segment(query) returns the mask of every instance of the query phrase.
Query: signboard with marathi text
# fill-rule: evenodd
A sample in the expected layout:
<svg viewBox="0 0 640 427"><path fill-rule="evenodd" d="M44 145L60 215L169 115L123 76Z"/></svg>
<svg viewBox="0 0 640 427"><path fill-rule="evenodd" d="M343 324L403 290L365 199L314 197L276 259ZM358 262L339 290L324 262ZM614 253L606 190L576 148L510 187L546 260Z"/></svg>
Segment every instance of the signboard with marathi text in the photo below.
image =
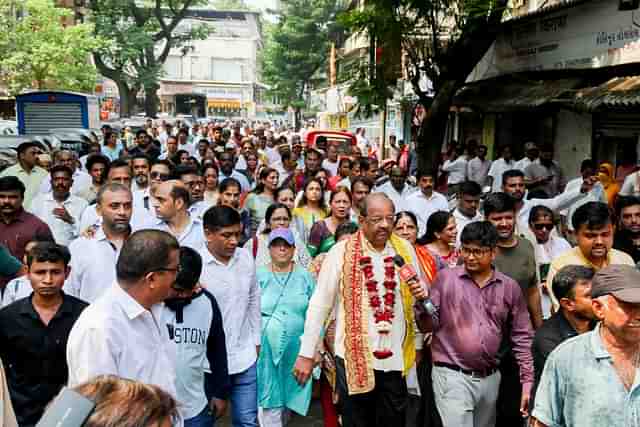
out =
<svg viewBox="0 0 640 427"><path fill-rule="evenodd" d="M610 0L596 0L532 18L526 18L505 23L504 28L492 46L470 75L467 81L477 81L515 72L544 70L597 68L637 62L640 62L640 10L618 11L619 2Z"/></svg>

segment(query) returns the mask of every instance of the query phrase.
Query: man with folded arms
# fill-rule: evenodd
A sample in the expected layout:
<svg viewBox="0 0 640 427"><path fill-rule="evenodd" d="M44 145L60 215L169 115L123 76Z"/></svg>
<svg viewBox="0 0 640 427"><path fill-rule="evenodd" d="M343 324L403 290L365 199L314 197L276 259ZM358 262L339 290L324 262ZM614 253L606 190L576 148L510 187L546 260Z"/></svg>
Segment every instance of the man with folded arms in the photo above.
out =
<svg viewBox="0 0 640 427"><path fill-rule="evenodd" d="M519 367L522 390L520 409L523 416L527 416L529 396L534 377L531 350L533 331L525 300L518 284L512 279L491 267L497 252L498 233L491 223L484 221L467 224L461 235L461 252L464 265L439 271L430 296L423 305L432 305L433 310L420 316L424 332L433 332L431 347L434 367L432 373L435 402L445 427L493 427L496 422L496 404L501 377L499 366L498 352L504 338L510 338L512 349Z"/></svg>

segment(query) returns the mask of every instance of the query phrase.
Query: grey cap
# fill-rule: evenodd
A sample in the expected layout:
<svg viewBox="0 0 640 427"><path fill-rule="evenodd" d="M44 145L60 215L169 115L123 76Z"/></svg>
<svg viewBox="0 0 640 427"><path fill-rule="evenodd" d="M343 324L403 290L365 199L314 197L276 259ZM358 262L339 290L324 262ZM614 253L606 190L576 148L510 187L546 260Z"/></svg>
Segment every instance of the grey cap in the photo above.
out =
<svg viewBox="0 0 640 427"><path fill-rule="evenodd" d="M591 297L595 298L606 295L612 295L619 300L630 303L640 303L640 271L633 266L617 264L619 265L611 265L600 270L595 274L592 283Z"/></svg>

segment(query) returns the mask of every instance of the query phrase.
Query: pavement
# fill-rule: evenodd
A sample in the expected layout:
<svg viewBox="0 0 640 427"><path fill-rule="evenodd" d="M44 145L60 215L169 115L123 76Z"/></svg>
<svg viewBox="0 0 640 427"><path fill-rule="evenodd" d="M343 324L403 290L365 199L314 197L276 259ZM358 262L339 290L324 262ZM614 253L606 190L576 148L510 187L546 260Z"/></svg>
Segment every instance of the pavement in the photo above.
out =
<svg viewBox="0 0 640 427"><path fill-rule="evenodd" d="M323 423L322 412L319 399L312 400L309 412L305 418L294 414L287 427L323 427ZM227 415L216 423L216 427L231 427L231 420L229 415ZM228 414L231 413L227 411Z"/></svg>

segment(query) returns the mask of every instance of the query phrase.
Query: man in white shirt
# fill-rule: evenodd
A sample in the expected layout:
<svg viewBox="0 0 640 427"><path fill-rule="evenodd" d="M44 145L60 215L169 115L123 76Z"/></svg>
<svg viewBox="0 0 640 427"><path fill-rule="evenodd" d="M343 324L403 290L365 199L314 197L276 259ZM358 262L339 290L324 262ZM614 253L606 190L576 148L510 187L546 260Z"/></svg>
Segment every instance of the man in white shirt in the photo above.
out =
<svg viewBox="0 0 640 427"><path fill-rule="evenodd" d="M293 370L299 384L305 384L310 377L323 326L334 307L336 312L335 344L337 388L343 408L342 419L344 427L364 426L381 427L404 425L408 397L406 376L414 364L416 350L422 349L422 334L418 331L413 318L413 307L417 299L426 298L425 286L417 263L414 249L407 241L392 235L394 219L393 203L385 194L377 193L368 195L363 204L360 218L361 230L345 241L337 243L329 252L320 272L316 289L309 303L299 355ZM402 269L396 270L393 258L398 256L406 263L413 266L412 284L408 285Z"/></svg>
<svg viewBox="0 0 640 427"><path fill-rule="evenodd" d="M148 189L150 184L149 177L151 162L149 157L143 154L137 154L132 157L131 163L133 175L132 192L141 191Z"/></svg>
<svg viewBox="0 0 640 427"><path fill-rule="evenodd" d="M525 155L526 156L519 160L515 163L514 168L525 172L525 169L539 157L539 149L534 142L526 142L524 145Z"/></svg>
<svg viewBox="0 0 640 427"><path fill-rule="evenodd" d="M501 158L499 158L492 163L488 173L487 184L491 186L492 192L500 192L502 188L502 177L504 172L515 168L515 164L512 158L511 146L503 146L501 153Z"/></svg>
<svg viewBox="0 0 640 427"><path fill-rule="evenodd" d="M326 157L322 163L322 168L326 170L330 173L330 176L336 176L338 173L338 163L339 165L338 152L337 147L333 144L328 144L326 152Z"/></svg>
<svg viewBox="0 0 640 427"><path fill-rule="evenodd" d="M523 235L532 241L528 225L529 215L531 210L534 206L541 205L546 206L553 211L557 212L570 206L576 202L587 196L597 181L595 177L592 176L585 179L580 187L568 190L560 194L553 198L543 199L525 199L525 186L524 173L516 169L505 171L502 178L503 186L503 192L513 197L516 202L516 231L518 235Z"/></svg>
<svg viewBox="0 0 640 427"><path fill-rule="evenodd" d="M466 181L459 186L457 197L457 207L453 210L452 214L456 221L457 232L456 241L456 247L460 249L460 238L462 231L468 224L482 220L483 216L479 211L480 200L482 193L481 185L473 181Z"/></svg>
<svg viewBox="0 0 640 427"><path fill-rule="evenodd" d="M222 152L219 157L219 175L218 179L220 183L221 182L228 178L233 178L237 180L241 185L242 192L248 192L251 188L251 186L245 175L238 171L234 170L235 160L234 154L227 152Z"/></svg>
<svg viewBox="0 0 640 427"><path fill-rule="evenodd" d="M379 192L386 194L391 199L394 204L396 213L404 210L408 209L406 201L407 197L416 190L414 187L409 186L406 182L407 177L404 171L396 166L391 169L390 178L387 182L373 190L374 193Z"/></svg>
<svg viewBox="0 0 640 427"><path fill-rule="evenodd" d="M176 136L169 136L166 141L166 144L164 145L165 149L162 154L157 158L160 160L170 160L177 154L178 148L178 142Z"/></svg>
<svg viewBox="0 0 640 427"><path fill-rule="evenodd" d="M491 160L486 159L487 151L487 147L484 145L479 145L477 149L477 156L470 160L467 165L467 176L468 180L478 183L481 187L484 186L487 180L488 172L491 165Z"/></svg>
<svg viewBox="0 0 640 427"><path fill-rule="evenodd" d="M90 380L99 375L113 375L158 386L176 399L176 347L163 320L164 300L175 296L174 285L179 266L179 245L175 238L169 234L158 230L142 230L133 234L125 241L116 266L117 279L107 291L84 311L73 327L67 343L67 360L69 368L69 378L68 385L72 387Z"/></svg>
<svg viewBox="0 0 640 427"><path fill-rule="evenodd" d="M205 242L201 221L196 217L190 215L188 209L191 199L189 192L184 183L177 180L172 180L164 182L155 187L152 202L157 218L150 221L147 228L165 231L171 234L177 239L181 246L186 246L198 251Z"/></svg>
<svg viewBox="0 0 640 427"><path fill-rule="evenodd" d="M64 291L87 302L91 303L101 296L116 279L116 263L122 247L130 232L130 221L132 213L132 196L129 188L118 183L111 183L103 186L98 194L97 207L102 219L101 224L96 228L94 236L82 236L72 242L69 248L72 256L71 263L71 273Z"/></svg>
<svg viewBox="0 0 640 427"><path fill-rule="evenodd" d="M50 171L52 192L44 194L40 194L34 198L31 208L31 213L37 216L48 225L57 243L66 246L79 235L79 222L82 213L88 205L87 201L70 193L73 182L71 169L63 165L56 165Z"/></svg>
<svg viewBox="0 0 640 427"><path fill-rule="evenodd" d="M85 192L91 186L92 180L89 174L77 168L77 155L75 152L68 150L61 150L53 153L53 165L63 165L69 168L72 172L73 184L71 188L71 195L79 196ZM45 178L41 183L39 192L45 194L51 192L52 186L51 180Z"/></svg>
<svg viewBox="0 0 640 427"><path fill-rule="evenodd" d="M260 293L255 274L255 263L252 255L248 250L238 247L241 238L242 230L240 214L233 208L226 206L214 206L206 212L203 219L206 244L199 250L203 263L203 271L200 280L202 286L214 296L222 313L227 348L228 370L231 381L231 389L230 398L232 410L232 424L238 426L257 426L257 378L256 363L261 341L261 326Z"/></svg>
<svg viewBox="0 0 640 427"><path fill-rule="evenodd" d="M448 173L447 180L448 190L448 194L455 194L457 191L457 186L466 180L467 166L467 160L465 156L458 152L458 148L457 147L452 150L451 158L445 161L442 166L442 171Z"/></svg>
<svg viewBox="0 0 640 427"><path fill-rule="evenodd" d="M409 211L413 212L416 216L418 220L419 232L420 236L424 234L426 230L426 225L429 218L434 212L441 211L449 211L447 198L443 195L433 190L434 184L434 175L431 171L426 171L418 174L418 186L421 191L415 191L406 198L406 205Z"/></svg>

